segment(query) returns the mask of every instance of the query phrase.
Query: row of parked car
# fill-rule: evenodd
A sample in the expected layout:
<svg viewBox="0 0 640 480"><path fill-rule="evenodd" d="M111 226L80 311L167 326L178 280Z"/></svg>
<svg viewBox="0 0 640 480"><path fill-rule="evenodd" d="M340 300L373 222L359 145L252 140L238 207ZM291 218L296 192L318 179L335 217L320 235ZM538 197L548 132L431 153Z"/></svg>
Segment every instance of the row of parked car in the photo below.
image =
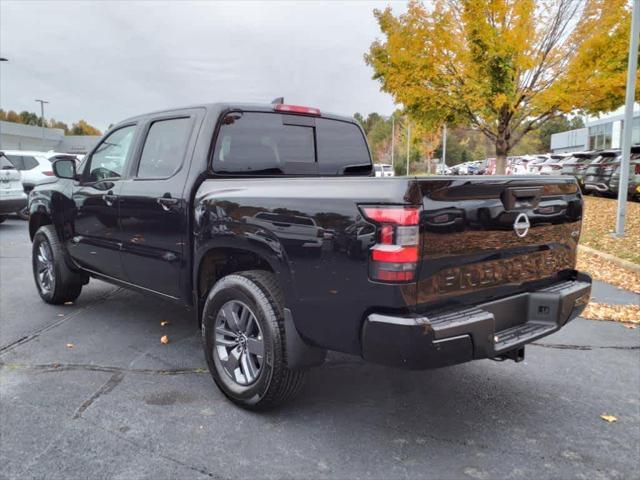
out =
<svg viewBox="0 0 640 480"><path fill-rule="evenodd" d="M621 149L609 149L566 153L534 155L529 155L507 158L506 175L570 175L576 177L583 192L617 197L620 181ZM443 173L453 175L490 175L495 174L495 158L490 158L485 160L466 162L449 168ZM631 149L631 157L629 175L628 194L631 199L640 199L640 145L634 145Z"/></svg>
<svg viewBox="0 0 640 480"><path fill-rule="evenodd" d="M27 203L27 196L36 184L49 180L56 181L51 165L53 161L60 158L70 158L79 163L83 156L57 152L19 151L2 150L0 154L0 223L7 219L8 215L15 214L24 219L28 218Z"/></svg>

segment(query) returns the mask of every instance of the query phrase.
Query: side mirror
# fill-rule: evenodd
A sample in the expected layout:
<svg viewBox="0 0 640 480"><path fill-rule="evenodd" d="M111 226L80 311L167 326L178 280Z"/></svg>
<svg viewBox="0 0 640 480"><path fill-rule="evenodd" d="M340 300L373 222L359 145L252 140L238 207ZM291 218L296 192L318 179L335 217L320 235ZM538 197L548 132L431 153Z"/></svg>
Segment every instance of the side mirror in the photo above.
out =
<svg viewBox="0 0 640 480"><path fill-rule="evenodd" d="M69 158L55 160L52 164L52 168L55 176L59 178L75 180L77 178L76 169L76 164L74 160Z"/></svg>

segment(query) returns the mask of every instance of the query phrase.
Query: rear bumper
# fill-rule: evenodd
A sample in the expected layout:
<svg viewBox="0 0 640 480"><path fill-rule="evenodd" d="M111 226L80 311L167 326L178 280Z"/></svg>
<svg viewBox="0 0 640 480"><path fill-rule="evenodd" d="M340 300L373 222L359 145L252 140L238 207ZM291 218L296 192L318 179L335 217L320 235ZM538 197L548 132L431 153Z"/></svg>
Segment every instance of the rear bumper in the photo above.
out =
<svg viewBox="0 0 640 480"><path fill-rule="evenodd" d="M585 190L592 190L600 192L607 192L610 190L608 185L606 183L596 182L585 182L584 186Z"/></svg>
<svg viewBox="0 0 640 480"><path fill-rule="evenodd" d="M7 214L14 213L24 208L27 204L27 195L20 191L20 194L13 196L7 198L7 197L0 196L0 214L4 215Z"/></svg>
<svg viewBox="0 0 640 480"><path fill-rule="evenodd" d="M535 340L555 332L580 314L589 300L591 289L591 277L579 272L574 280L563 281L536 291L517 295L463 309L442 311L424 316L398 317L373 313L366 317L362 332L362 354L364 359L372 362L411 369L422 369L446 366L477 359L498 357L514 351ZM509 325L501 330L495 325Z"/></svg>

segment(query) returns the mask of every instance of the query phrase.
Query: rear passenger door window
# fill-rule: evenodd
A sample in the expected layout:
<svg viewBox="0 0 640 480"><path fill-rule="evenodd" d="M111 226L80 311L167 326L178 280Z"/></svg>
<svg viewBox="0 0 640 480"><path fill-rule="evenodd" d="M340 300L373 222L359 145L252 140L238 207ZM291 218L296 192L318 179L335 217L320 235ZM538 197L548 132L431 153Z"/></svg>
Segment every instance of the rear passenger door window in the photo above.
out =
<svg viewBox="0 0 640 480"><path fill-rule="evenodd" d="M257 112L231 112L224 117L214 152L213 167L215 172L225 174L273 175L288 174L317 174L315 139L315 118Z"/></svg>
<svg viewBox="0 0 640 480"><path fill-rule="evenodd" d="M137 178L161 179L168 178L174 175L182 165L191 127L191 121L189 117L163 120L159 120L152 123L149 129L143 148L138 167Z"/></svg>
<svg viewBox="0 0 640 480"><path fill-rule="evenodd" d="M321 175L342 175L347 167L363 167L370 166L371 162L368 149L362 132L355 124L343 121L321 118L316 121L317 129L318 155L319 171Z"/></svg>

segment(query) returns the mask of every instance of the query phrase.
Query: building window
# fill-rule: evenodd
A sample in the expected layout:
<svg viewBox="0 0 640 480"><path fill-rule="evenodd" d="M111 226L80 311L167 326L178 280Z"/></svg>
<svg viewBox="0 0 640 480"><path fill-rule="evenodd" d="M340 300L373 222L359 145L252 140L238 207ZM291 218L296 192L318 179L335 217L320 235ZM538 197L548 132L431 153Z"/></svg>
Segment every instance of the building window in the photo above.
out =
<svg viewBox="0 0 640 480"><path fill-rule="evenodd" d="M640 144L640 117L634 117L632 123L632 136L631 143L632 145L636 144ZM622 138L624 134L624 121L622 120L620 121L621 127L621 131L620 133L621 137L620 144L620 148L622 145Z"/></svg>
<svg viewBox="0 0 640 480"><path fill-rule="evenodd" d="M612 124L610 121L609 123L597 125L589 127L589 149L594 150L611 148L612 136Z"/></svg>

